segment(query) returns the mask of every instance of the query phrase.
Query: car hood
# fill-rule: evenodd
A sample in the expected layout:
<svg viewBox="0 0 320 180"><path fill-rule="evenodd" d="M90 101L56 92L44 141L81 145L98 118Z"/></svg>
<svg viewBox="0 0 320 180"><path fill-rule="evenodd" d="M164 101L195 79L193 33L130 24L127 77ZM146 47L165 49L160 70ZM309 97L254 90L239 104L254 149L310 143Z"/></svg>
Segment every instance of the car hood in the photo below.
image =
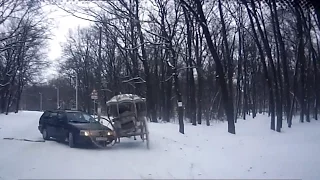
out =
<svg viewBox="0 0 320 180"><path fill-rule="evenodd" d="M110 130L110 128L99 123L68 123L72 126L80 130Z"/></svg>

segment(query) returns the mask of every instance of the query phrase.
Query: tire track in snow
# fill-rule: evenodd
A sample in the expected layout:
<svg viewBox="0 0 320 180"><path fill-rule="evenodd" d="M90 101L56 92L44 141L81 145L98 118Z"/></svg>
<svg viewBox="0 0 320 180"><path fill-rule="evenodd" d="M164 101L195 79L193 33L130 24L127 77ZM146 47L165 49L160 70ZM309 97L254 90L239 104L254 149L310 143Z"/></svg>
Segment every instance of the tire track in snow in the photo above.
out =
<svg viewBox="0 0 320 180"><path fill-rule="evenodd" d="M177 161L180 162L184 162L186 165L187 172L190 172L188 177L185 177L189 179L190 178L195 179L200 178L204 175L206 174L206 173L202 167L198 164L194 162L195 155L198 153L201 153L200 150L199 146L193 147L195 146L190 146L186 144L178 142L178 141L169 138L163 137L162 136L162 140L165 140L172 143L167 143L168 146L167 149L171 149L166 151L171 152L177 152L174 157L175 158L177 158ZM178 144L181 144L178 146L174 146ZM183 153L180 152L182 151Z"/></svg>

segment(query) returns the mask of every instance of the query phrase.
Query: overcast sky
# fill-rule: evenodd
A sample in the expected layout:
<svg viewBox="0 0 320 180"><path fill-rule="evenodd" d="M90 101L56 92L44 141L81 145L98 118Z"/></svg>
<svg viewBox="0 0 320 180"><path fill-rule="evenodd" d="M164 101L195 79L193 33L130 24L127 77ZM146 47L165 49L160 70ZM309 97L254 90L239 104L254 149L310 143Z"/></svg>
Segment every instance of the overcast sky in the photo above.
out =
<svg viewBox="0 0 320 180"><path fill-rule="evenodd" d="M57 60L61 59L62 52L62 48L61 46L66 40L70 29L76 29L78 26L83 27L89 26L92 22L81 19L71 15L58 7L54 5L45 5L43 8L44 11L49 14L48 18L52 19L53 23L52 32L53 37L49 42L49 52L48 56L51 63L51 68L45 71L45 78L48 79L55 77L58 73L56 72L57 64ZM60 7L68 9L68 10L73 9L77 9L78 6L84 7L91 8L99 10L97 5L88 1L81 1L83 2L75 1L61 1ZM151 3L148 1L140 1L144 8L151 6ZM89 17L82 14L76 14L85 18L92 19L92 17ZM142 18L145 16L141 14Z"/></svg>
<svg viewBox="0 0 320 180"><path fill-rule="evenodd" d="M45 73L46 78L52 78L57 74L55 68L57 67L56 64L57 60L61 57L62 53L62 49L61 47L62 43L66 42L66 38L68 35L69 29L76 29L78 26L83 27L88 26L90 23L87 21L77 18L73 16L53 5L48 5L42 8L49 14L49 18L53 20L52 35L52 40L49 41L49 50L48 57L50 62L52 62L51 64L51 68L47 71Z"/></svg>

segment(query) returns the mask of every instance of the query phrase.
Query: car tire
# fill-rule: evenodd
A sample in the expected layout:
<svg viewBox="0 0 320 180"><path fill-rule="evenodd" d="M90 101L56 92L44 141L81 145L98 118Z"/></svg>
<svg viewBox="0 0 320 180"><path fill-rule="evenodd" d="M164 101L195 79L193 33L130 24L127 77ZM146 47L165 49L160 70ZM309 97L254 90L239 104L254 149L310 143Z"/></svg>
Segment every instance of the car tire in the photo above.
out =
<svg viewBox="0 0 320 180"><path fill-rule="evenodd" d="M49 140L50 138L50 137L47 130L46 129L45 127L42 131L42 136L44 140Z"/></svg>
<svg viewBox="0 0 320 180"><path fill-rule="evenodd" d="M75 146L74 137L72 133L70 132L69 131L68 138L68 143L70 148L74 148Z"/></svg>

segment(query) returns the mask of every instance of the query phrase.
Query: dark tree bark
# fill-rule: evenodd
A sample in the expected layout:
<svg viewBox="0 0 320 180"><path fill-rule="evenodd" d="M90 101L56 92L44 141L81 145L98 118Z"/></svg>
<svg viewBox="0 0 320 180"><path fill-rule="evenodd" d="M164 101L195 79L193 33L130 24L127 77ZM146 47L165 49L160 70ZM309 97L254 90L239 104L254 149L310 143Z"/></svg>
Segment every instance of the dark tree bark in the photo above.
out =
<svg viewBox="0 0 320 180"><path fill-rule="evenodd" d="M289 120L291 117L289 116L290 112L290 101L291 103L290 94L290 86L288 68L288 62L286 53L285 46L282 35L280 29L279 20L276 5L276 1L274 0L272 0L272 3L274 15L274 22L276 34L277 39L279 44L279 48L281 59L283 71L284 82L284 86L283 93L285 96L285 105L287 118L287 122L289 122Z"/></svg>
<svg viewBox="0 0 320 180"><path fill-rule="evenodd" d="M192 50L192 35L193 33L191 27L192 22L191 19L190 15L184 10L186 25L187 31L186 29L187 35L187 54L188 70L189 81L188 85L190 94L189 95L189 100L190 98L189 104L190 102L189 109L190 107L189 112L190 116L188 117L191 119L192 125L196 126L196 108L195 89L195 83L193 69Z"/></svg>
<svg viewBox="0 0 320 180"><path fill-rule="evenodd" d="M234 112L234 109L232 99L230 94L228 90L227 82L226 81L222 63L220 59L216 49L214 46L207 23L207 21L202 8L202 4L200 0L195 0L195 4L196 6L197 12L196 12L183 0L180 1L185 5L189 7L187 8L195 15L193 16L200 17L197 19L202 29L207 42L209 49L209 50L214 60L216 65L216 69L220 86L221 88L222 95L224 107L225 112L227 117L228 125L228 132L232 134L235 134Z"/></svg>
<svg viewBox="0 0 320 180"><path fill-rule="evenodd" d="M254 39L259 51L259 55L263 66L264 75L269 89L269 100L270 104L269 111L271 114L271 123L270 125L272 130L275 130L275 103L274 98L273 83L270 75L269 74L265 58L264 51L263 51L261 43L260 44L259 39L256 31L255 26L253 19L252 14L253 13L249 8L246 1L242 0L243 4L244 3L247 10L250 21L251 28L254 36ZM262 32L261 28L259 23L257 21L257 26L260 27L259 29L260 35L262 35L261 32Z"/></svg>
<svg viewBox="0 0 320 180"><path fill-rule="evenodd" d="M298 32L297 36L298 40L298 48L297 61L299 62L300 72L300 96L299 94L300 100L300 122L304 122L305 110L306 112L305 97L306 93L305 92L306 86L305 79L305 54L304 49L303 30L303 24L302 19L303 13L297 2L297 5L295 6L297 22L297 28Z"/></svg>
<svg viewBox="0 0 320 180"><path fill-rule="evenodd" d="M224 49L224 55L226 62L227 69L226 67L227 74L228 86L229 100L230 102L229 106L233 106L232 110L233 108L234 110L233 97L233 65L232 58L230 54L230 50L227 35L225 21L223 14L222 5L221 0L218 0L218 6L220 17L221 24L222 28L222 34Z"/></svg>
<svg viewBox="0 0 320 180"><path fill-rule="evenodd" d="M139 17L139 0L135 0L136 5L135 3L136 8L135 17L137 28L139 38L140 42L140 46L142 54L142 58L141 59L144 69L146 79L147 93L147 101L148 107L151 113L151 121L153 122L157 122L157 117L155 107L155 103L153 100L153 99L155 95L153 91L152 80L152 75L150 72L150 67L147 60L147 53L145 48L145 44L144 35L143 35Z"/></svg>
<svg viewBox="0 0 320 180"><path fill-rule="evenodd" d="M198 124L201 124L202 122L202 109L203 103L202 99L203 97L202 95L204 86L203 85L203 75L202 68L203 70L202 59L202 51L200 51L200 48L203 47L202 44L202 38L199 27L195 29L197 29L195 33L196 33L195 44L195 48L196 64L198 89L197 92L197 120ZM209 120L208 122L207 120L207 126L211 125L210 124Z"/></svg>

